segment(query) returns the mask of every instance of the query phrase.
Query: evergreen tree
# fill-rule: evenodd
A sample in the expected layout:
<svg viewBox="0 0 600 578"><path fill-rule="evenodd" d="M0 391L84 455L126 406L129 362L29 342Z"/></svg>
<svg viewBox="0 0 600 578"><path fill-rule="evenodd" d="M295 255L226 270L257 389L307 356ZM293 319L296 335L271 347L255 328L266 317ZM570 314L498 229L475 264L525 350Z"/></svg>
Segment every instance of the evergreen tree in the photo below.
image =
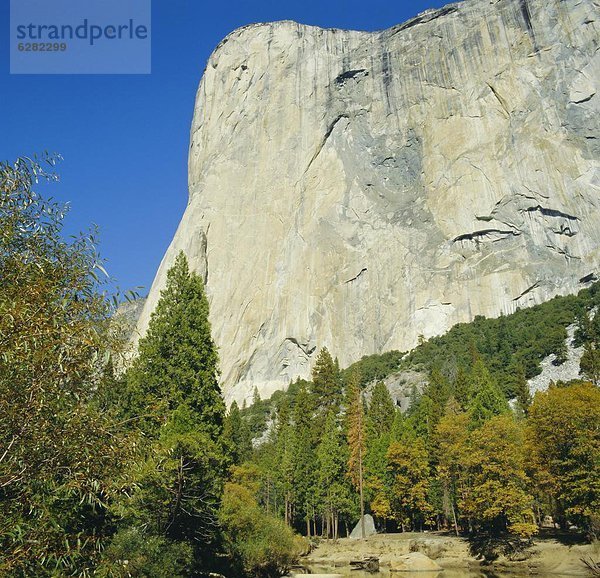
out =
<svg viewBox="0 0 600 578"><path fill-rule="evenodd" d="M364 489L366 502L369 502L374 513L373 502L379 504L379 511L376 515L383 520L390 519L385 513L383 506L384 502L387 502L387 488L389 485L389 477L387 456L391 441L389 432L378 436L367 435L366 453L364 463Z"/></svg>
<svg viewBox="0 0 600 578"><path fill-rule="evenodd" d="M139 341L138 356L128 374L131 408L132 415L140 418L144 431L158 434L161 426L165 424L172 411L185 405L190 409L199 430L203 431L214 441L221 435L225 409L218 382L218 353L211 335L211 328L208 316L208 304L202 280L197 274L191 273L185 255L181 252L168 272L166 286L151 317L146 335Z"/></svg>
<svg viewBox="0 0 600 578"><path fill-rule="evenodd" d="M471 373L470 380L470 396L469 411L471 418L472 424L476 427L495 416L509 411L509 406L504 396L492 378L489 371L481 359L478 359L475 364Z"/></svg>
<svg viewBox="0 0 600 578"><path fill-rule="evenodd" d="M221 437L225 410L218 383L217 355L208 318L208 304L201 278L190 271L184 254L180 253L168 273L166 286L151 318L146 336L139 342L139 354L128 373L129 411L144 433L147 441L141 448L138 466L132 471L132 497L123 501L121 511L125 524L174 542L193 544L198 558L204 552L201 545L210 543L215 534L216 515L224 476L224 457Z"/></svg>
<svg viewBox="0 0 600 578"><path fill-rule="evenodd" d="M584 352L580 362L580 369L582 374L590 380L593 384L598 385L600 384L600 350L595 341L584 344ZM600 318L600 313L595 316Z"/></svg>
<svg viewBox="0 0 600 578"><path fill-rule="evenodd" d="M373 388L371 399L368 410L367 417L367 427L368 435L374 438L385 434L389 434L395 417L395 405L387 387L382 381L378 381Z"/></svg>
<svg viewBox="0 0 600 578"><path fill-rule="evenodd" d="M519 364L515 370L514 377L514 384L513 388L518 406L519 409L526 415L532 402L532 397L530 391L528 382L525 374L525 370L522 364Z"/></svg>
<svg viewBox="0 0 600 578"><path fill-rule="evenodd" d="M470 397L468 375L462 366L459 366L454 383L454 397L463 410L466 410L468 406Z"/></svg>
<svg viewBox="0 0 600 578"><path fill-rule="evenodd" d="M229 454L233 464L238 465L250 458L252 450L252 440L250 431L248 425L241 415L237 402L234 400L224 421L223 436L223 441L225 448Z"/></svg>
<svg viewBox="0 0 600 578"><path fill-rule="evenodd" d="M326 421L325 432L317 451L318 477L318 488L325 529L324 533L326 537L330 536L337 540L339 533L339 520L340 514L348 510L351 503L350 492L344 476L347 458L342 433L339 427L336 414L331 410Z"/></svg>
<svg viewBox="0 0 600 578"><path fill-rule="evenodd" d="M366 449L366 432L365 417L363 395L360 386L360 376L354 371L349 378L347 397L348 398L347 417L347 435L349 450L348 469L348 473L353 485L359 494L360 508L361 535L364 540L365 537L364 515L365 511L364 486L364 464Z"/></svg>
<svg viewBox="0 0 600 578"><path fill-rule="evenodd" d="M307 535L311 535L311 524L314 520L316 515L317 490L316 485L316 458L313 443L313 414L310 394L303 384L296 397L293 415L293 428L292 432L293 438L293 481L295 510L296 518L305 522Z"/></svg>
<svg viewBox="0 0 600 578"><path fill-rule="evenodd" d="M312 381L310 389L311 399L314 406L316 421L315 419L316 439L319 439L322 433L328 413L332 409L337 412L341 400L342 388L339 366L332 358L327 348L323 347L320 351L317 357L312 373Z"/></svg>
<svg viewBox="0 0 600 578"><path fill-rule="evenodd" d="M390 432L390 441L399 441L402 437L406 429L406 420L402 411L398 408L395 413Z"/></svg>
<svg viewBox="0 0 600 578"><path fill-rule="evenodd" d="M294 489L295 455L293 426L290 422L291 418L289 405L286 400L280 407L278 412L275 433L275 456L273 476L275 489L281 497L284 521L290 527L294 516Z"/></svg>

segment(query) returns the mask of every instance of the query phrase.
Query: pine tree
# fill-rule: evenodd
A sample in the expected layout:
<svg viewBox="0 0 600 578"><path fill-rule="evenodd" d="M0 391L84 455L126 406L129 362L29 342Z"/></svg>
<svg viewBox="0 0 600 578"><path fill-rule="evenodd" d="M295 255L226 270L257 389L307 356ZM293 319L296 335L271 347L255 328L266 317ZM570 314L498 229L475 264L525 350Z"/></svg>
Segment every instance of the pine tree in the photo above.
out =
<svg viewBox="0 0 600 578"><path fill-rule="evenodd" d="M509 407L505 397L492 378L489 371L481 359L478 359L475 364L471 373L470 380L470 396L469 411L472 423L474 427L478 427L484 422L495 416L505 413L509 411Z"/></svg>
<svg viewBox="0 0 600 578"><path fill-rule="evenodd" d="M242 417L236 401L233 402L225 419L223 431L223 443L231 458L233 465L239 465L250 457L252 450L252 443L251 434L247 423Z"/></svg>
<svg viewBox="0 0 600 578"><path fill-rule="evenodd" d="M526 416L532 402L532 398L525 372L523 365L519 364L516 369L514 376L514 389L517 402L519 408Z"/></svg>
<svg viewBox="0 0 600 578"><path fill-rule="evenodd" d="M595 342L587 342L584 347L584 353L580 362L580 367L581 373L596 385L600 385L600 350ZM598 313L596 317L600 316Z"/></svg>
<svg viewBox="0 0 600 578"><path fill-rule="evenodd" d="M454 384L454 397L464 411L468 406L470 394L469 389L469 381L467 373L462 366L459 366L456 376Z"/></svg>
<svg viewBox="0 0 600 578"><path fill-rule="evenodd" d="M302 385L296 397L293 415L292 445L293 449L293 482L295 511L297 518L303 519L306 524L307 535L311 536L311 521L315 519L316 495L316 458L313 443L313 415L310 395L306 387Z"/></svg>
<svg viewBox="0 0 600 578"><path fill-rule="evenodd" d="M317 357L312 373L312 381L310 392L317 415L317 427L321 430L324 426L325 421L330 409L337 411L341 400L342 388L339 366L332 358L327 348L323 347L320 351ZM318 436L323 432L319 431Z"/></svg>
<svg viewBox="0 0 600 578"><path fill-rule="evenodd" d="M365 532L364 517L365 511L364 488L364 464L366 449L366 433L365 418L363 396L360 387L360 378L357 372L353 372L349 379L347 396L348 400L347 415L347 432L348 444L350 453L348 463L348 474L355 488L359 492L361 523L361 535L364 540Z"/></svg>
<svg viewBox="0 0 600 578"><path fill-rule="evenodd" d="M224 476L224 454L221 439L225 409L218 384L217 351L211 336L208 305L202 281L199 276L189 270L186 257L180 252L168 273L166 286L151 318L146 336L139 342L139 355L128 372L129 411L147 441L140 449L140 460L132 472L132 484L135 490L130 498L124 499L121 510L126 524L143 530L146 534L163 537L171 541L193 544L197 553L202 552L200 545L210 543L215 533L216 513Z"/></svg>
<svg viewBox="0 0 600 578"><path fill-rule="evenodd" d="M142 420L146 433L153 431L158 435L160 426L164 425L173 411L182 406L187 406L196 422L196 427L207 434L213 441L218 439L222 431L225 408L218 383L218 353L211 335L208 305L202 280L197 274L191 273L185 255L181 252L168 272L166 286L151 317L146 335L139 341L138 356L128 374L132 414Z"/></svg>
<svg viewBox="0 0 600 578"><path fill-rule="evenodd" d="M347 459L341 431L338 424L338 420L334 411L330 411L327 418L323 437L317 449L318 479L318 489L324 523L326 537L332 536L334 540L338 538L339 522L339 515L347 508L350 501L348 486L344 482L344 474Z"/></svg>
<svg viewBox="0 0 600 578"><path fill-rule="evenodd" d="M373 511L373 502L376 501L380 504L385 496L389 480L387 455L391 441L389 432L378 436L367 435L366 452L364 463L364 491L366 501L370 503ZM386 517L380 515L383 520Z"/></svg>
<svg viewBox="0 0 600 578"><path fill-rule="evenodd" d="M273 502L276 510L278 502L282 507L283 518L288 527L292 524L294 505L294 443L293 426L290 422L291 418L288 399L284 398L283 403L278 407L275 425L272 430L273 462L268 465L268 469L265 473L269 484L272 479L275 494ZM269 500L267 500L267 508L269 505Z"/></svg>
<svg viewBox="0 0 600 578"><path fill-rule="evenodd" d="M406 421L405 417L399 407L395 413L390 432L390 441L399 441L402 437L406 429Z"/></svg>
<svg viewBox="0 0 600 578"><path fill-rule="evenodd" d="M370 402L367 415L367 430L370 437L378 437L384 434L389 434L395 417L395 405L385 384L381 380L375 384L372 393L371 402Z"/></svg>

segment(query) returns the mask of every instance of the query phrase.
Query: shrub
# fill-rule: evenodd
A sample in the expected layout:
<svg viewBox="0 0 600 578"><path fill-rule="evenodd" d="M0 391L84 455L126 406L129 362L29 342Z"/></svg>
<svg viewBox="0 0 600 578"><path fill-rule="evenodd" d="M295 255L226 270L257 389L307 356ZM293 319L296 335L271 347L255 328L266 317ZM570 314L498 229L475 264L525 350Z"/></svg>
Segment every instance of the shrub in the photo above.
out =
<svg viewBox="0 0 600 578"><path fill-rule="evenodd" d="M220 521L223 529L226 549L238 572L260 578L277 578L287 573L305 547L302 542L283 521L265 513L258 503L251 489L233 481L226 483L220 514Z"/></svg>
<svg viewBox="0 0 600 578"><path fill-rule="evenodd" d="M163 537L146 535L137 528L128 528L117 533L104 553L103 561L96 573L100 578L133 578L137 577L152 578L176 578L188 576L193 558L193 552L191 546L186 543L170 541Z"/></svg>

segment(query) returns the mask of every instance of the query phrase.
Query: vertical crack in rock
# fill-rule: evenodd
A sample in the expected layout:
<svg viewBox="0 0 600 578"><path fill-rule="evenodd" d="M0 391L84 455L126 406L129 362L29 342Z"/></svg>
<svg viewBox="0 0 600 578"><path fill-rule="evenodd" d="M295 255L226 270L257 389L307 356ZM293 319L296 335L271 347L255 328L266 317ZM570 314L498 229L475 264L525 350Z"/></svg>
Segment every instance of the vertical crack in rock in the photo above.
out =
<svg viewBox="0 0 600 578"><path fill-rule="evenodd" d="M381 62L382 70L382 78L384 89L386 101L387 109L389 112L391 109L390 94L390 88L392 81L392 69L390 57L390 53L384 50L381 55L382 63Z"/></svg>
<svg viewBox="0 0 600 578"><path fill-rule="evenodd" d="M532 23L532 20L528 0L519 0L520 5L521 13L525 22L526 28L529 35L532 41L535 53L539 52L539 49L536 38Z"/></svg>

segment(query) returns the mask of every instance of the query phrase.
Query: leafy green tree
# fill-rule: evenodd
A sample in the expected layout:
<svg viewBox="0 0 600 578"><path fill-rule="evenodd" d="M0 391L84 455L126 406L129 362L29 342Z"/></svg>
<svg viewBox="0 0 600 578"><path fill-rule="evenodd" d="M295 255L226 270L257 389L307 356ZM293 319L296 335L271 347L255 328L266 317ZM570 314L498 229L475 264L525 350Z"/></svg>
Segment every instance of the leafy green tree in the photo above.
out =
<svg viewBox="0 0 600 578"><path fill-rule="evenodd" d="M538 532L532 509L534 498L527 492L530 483L525 471L524 436L520 426L510 414L493 416L470 434L468 452L465 456L468 484L460 502L461 511L476 525L494 534L508 531L527 539Z"/></svg>
<svg viewBox="0 0 600 578"><path fill-rule="evenodd" d="M94 576L101 578L187 578L193 565L194 552L192 547L189 543L181 542L171 542L159 536L150 536L143 532L140 528L132 527L118 533L103 553L101 561L95 572Z"/></svg>
<svg viewBox="0 0 600 578"><path fill-rule="evenodd" d="M121 491L120 480L130 461L131 447L128 438L108 414L99 410L94 398L104 378L104 371L112 351L118 351L121 346L110 327L111 306L102 290L99 275L104 270L96 252L95 234L65 240L63 228L64 207L41 197L32 190L41 179L56 180L52 172L55 159L49 157L41 160L19 159L12 164L0 162L0 552L0 574L14 576L74 575L95 566L112 530L112 521L106 508Z"/></svg>
<svg viewBox="0 0 600 578"><path fill-rule="evenodd" d="M236 564L237 575L241 575L262 578L278 578L288 572L306 546L300 538L295 536L288 526L278 519L265 513L260 507L257 499L259 473L256 469L234 468L232 478L225 486L223 499L219 514L220 523L223 529L226 550Z"/></svg>
<svg viewBox="0 0 600 578"><path fill-rule="evenodd" d="M554 517L566 527L567 519L586 529L590 535L597 537L600 533L600 440L600 389L589 383L576 383L566 387L551 387L547 392L537 392L529 412L527 428L530 458L538 487L548 496Z"/></svg>
<svg viewBox="0 0 600 578"><path fill-rule="evenodd" d="M406 435L400 442L393 442L390 446L387 457L390 471L392 476L391 499L391 508L394 518L403 529L410 528L414 530L422 530L425 523L429 522L433 510L428 500L430 480L429 458L424 440L419 437Z"/></svg>

